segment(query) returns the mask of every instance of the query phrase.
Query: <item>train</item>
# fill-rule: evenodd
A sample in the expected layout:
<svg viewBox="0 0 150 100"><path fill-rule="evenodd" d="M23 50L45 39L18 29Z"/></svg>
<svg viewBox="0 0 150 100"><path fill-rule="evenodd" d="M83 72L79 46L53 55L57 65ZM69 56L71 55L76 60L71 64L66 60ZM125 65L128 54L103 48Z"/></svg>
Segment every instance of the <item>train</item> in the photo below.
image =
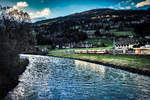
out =
<svg viewBox="0 0 150 100"><path fill-rule="evenodd" d="M109 53L108 50L74 50L74 53L77 54L108 54Z"/></svg>

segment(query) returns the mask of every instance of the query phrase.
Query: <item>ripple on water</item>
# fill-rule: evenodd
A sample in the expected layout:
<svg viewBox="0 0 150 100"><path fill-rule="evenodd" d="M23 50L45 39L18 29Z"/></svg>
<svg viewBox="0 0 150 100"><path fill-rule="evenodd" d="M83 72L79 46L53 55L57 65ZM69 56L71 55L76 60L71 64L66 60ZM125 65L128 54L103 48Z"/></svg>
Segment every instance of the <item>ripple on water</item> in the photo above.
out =
<svg viewBox="0 0 150 100"><path fill-rule="evenodd" d="M150 78L142 75L135 74L121 70L108 67L101 65L86 62L82 61L63 58L50 57L44 56L22 55L25 57L29 58L30 62L30 63L25 72L19 78L20 82L16 88L10 92L6 98L6 99L11 100L150 100Z"/></svg>

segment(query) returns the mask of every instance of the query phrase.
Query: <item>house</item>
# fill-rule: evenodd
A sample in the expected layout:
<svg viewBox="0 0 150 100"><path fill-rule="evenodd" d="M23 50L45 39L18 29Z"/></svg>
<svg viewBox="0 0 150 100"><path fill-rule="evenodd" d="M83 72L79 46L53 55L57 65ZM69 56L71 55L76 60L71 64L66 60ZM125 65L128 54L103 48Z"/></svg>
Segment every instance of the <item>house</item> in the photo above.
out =
<svg viewBox="0 0 150 100"><path fill-rule="evenodd" d="M82 42L77 44L76 47L79 48L92 48L93 46L90 42L89 44L86 40L86 42Z"/></svg>
<svg viewBox="0 0 150 100"><path fill-rule="evenodd" d="M136 54L150 54L150 48L134 48Z"/></svg>
<svg viewBox="0 0 150 100"><path fill-rule="evenodd" d="M129 41L125 41L117 42L115 45L115 49L118 50L122 50L123 52L124 53L129 52L127 51L131 50L134 52L132 53L139 54L150 54L150 46L149 42L143 42L145 41L141 42L140 42L136 40L127 40Z"/></svg>
<svg viewBox="0 0 150 100"><path fill-rule="evenodd" d="M136 54L150 54L150 44L148 45L146 45L139 48L132 48L134 49Z"/></svg>
<svg viewBox="0 0 150 100"><path fill-rule="evenodd" d="M116 42L115 44L115 48L116 50L121 49L121 50L126 49L133 49L135 47L133 46L139 45L139 42L134 40L127 40L129 41L124 41Z"/></svg>

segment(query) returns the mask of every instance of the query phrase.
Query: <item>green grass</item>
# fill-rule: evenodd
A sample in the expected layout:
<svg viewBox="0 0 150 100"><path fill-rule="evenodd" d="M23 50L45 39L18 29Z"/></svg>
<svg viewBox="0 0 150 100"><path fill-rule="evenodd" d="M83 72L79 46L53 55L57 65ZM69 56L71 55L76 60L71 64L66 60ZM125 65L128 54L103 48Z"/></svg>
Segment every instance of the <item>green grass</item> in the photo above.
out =
<svg viewBox="0 0 150 100"><path fill-rule="evenodd" d="M88 49L93 50L106 49L112 49L113 47L113 41L109 39L88 39L84 41L81 42L83 42L88 41L86 42L93 44L91 45L103 44L101 43L105 44L106 47L102 47L90 48L80 48L66 49L61 49L49 50L50 54L52 51L53 53L59 51L66 51L70 50L68 51L79 50L88 50L86 49L90 50ZM38 45L34 47L41 49L39 50L41 50L45 48L51 48L51 46L49 45Z"/></svg>
<svg viewBox="0 0 150 100"><path fill-rule="evenodd" d="M54 53L58 51L66 51L70 50L68 51L79 50L88 50L86 49L90 50L94 50L105 49L112 49L113 47L113 41L109 39L88 39L84 41L81 42L83 42L87 41L87 42L92 44L93 45L102 44L103 42L106 46L107 47L103 47L89 48L80 48L66 49L61 49L49 50L50 53Z"/></svg>
<svg viewBox="0 0 150 100"><path fill-rule="evenodd" d="M139 69L146 70L150 70L150 56L143 57L135 56L124 56L116 55L118 56L108 55L102 55L86 54L75 54L59 53L49 53L51 54L47 54L50 55L64 57L78 58L88 60L100 62L106 64L112 64L118 66L127 67Z"/></svg>
<svg viewBox="0 0 150 100"><path fill-rule="evenodd" d="M106 46L111 46L113 43L113 41L109 39L100 39L94 38L96 39L92 38L94 39L88 39L82 42L87 42L92 44L93 45L97 45L100 44L98 45L103 44Z"/></svg>
<svg viewBox="0 0 150 100"><path fill-rule="evenodd" d="M111 32L115 35L118 36L126 36L133 35L135 34L131 31L119 31L115 32Z"/></svg>
<svg viewBox="0 0 150 100"><path fill-rule="evenodd" d="M107 46L109 47L104 47L92 48L79 48L67 49L61 49L49 50L49 53L54 53L58 51L66 51L70 50L68 51L79 50L94 50L107 49L112 49L114 47L112 46Z"/></svg>

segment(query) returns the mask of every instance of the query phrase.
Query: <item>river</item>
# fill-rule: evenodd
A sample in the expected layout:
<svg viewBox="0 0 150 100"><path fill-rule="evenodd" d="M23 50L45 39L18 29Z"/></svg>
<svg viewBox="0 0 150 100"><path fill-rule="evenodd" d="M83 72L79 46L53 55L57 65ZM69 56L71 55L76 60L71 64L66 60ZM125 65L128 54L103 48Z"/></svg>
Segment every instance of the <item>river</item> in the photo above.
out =
<svg viewBox="0 0 150 100"><path fill-rule="evenodd" d="M20 77L19 80L20 81L16 88L9 92L7 98L6 96L6 100L150 100L150 77L145 76L131 73L129 72L118 69L115 69L110 67L92 63L76 60L64 58L50 57L46 56L30 55L21 55L27 57L29 57L28 58L30 62L25 71Z"/></svg>

